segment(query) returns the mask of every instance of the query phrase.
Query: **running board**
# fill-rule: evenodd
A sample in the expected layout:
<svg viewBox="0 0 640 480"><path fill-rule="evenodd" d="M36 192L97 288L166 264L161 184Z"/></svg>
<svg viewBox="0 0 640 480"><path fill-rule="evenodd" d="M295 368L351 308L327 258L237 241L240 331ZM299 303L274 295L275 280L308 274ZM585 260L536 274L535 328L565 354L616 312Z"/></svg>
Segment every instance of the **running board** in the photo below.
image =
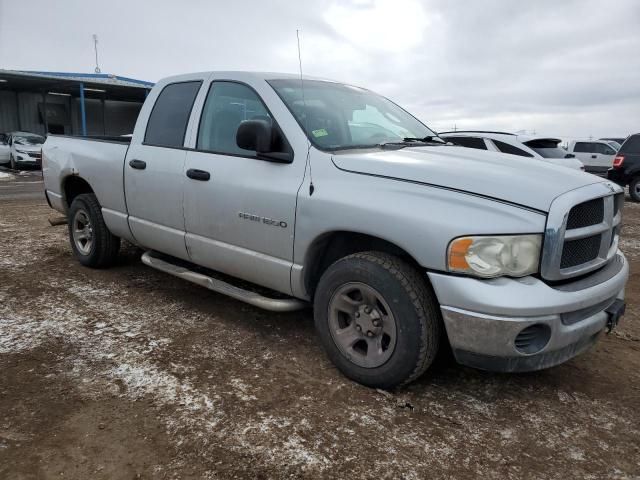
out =
<svg viewBox="0 0 640 480"><path fill-rule="evenodd" d="M267 310L277 312L289 312L304 309L309 305L305 302L294 298L278 299L269 298L254 292L240 288L218 279L199 273L192 271L185 267L174 264L154 256L151 251L146 251L141 258L143 263L151 267L156 269L183 279L249 304Z"/></svg>

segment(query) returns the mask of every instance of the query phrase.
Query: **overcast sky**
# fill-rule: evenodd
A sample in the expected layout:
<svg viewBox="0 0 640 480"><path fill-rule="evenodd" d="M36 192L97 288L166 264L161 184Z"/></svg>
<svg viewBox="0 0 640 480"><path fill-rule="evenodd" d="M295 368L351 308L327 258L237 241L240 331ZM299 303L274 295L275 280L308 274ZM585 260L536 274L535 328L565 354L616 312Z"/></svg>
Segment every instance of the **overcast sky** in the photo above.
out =
<svg viewBox="0 0 640 480"><path fill-rule="evenodd" d="M92 72L95 67L92 34L99 36L100 66L103 72L153 81L167 75L206 70L255 70L297 72L296 28L301 29L303 73L341 80L374 90L396 101L434 129L502 129L568 137L617 136L640 131L640 1L537 0L533 1L492 0L464 1L374 0L176 1L68 0L62 1L0 0L0 68L31 70Z"/></svg>

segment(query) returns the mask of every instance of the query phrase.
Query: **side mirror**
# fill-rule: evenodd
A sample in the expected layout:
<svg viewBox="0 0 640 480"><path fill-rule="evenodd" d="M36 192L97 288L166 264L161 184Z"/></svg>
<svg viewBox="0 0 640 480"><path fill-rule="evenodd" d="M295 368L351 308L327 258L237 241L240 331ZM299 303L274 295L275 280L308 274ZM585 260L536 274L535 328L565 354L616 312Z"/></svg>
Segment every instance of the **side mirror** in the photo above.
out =
<svg viewBox="0 0 640 480"><path fill-rule="evenodd" d="M567 153L564 158L575 158L575 155L570 153Z"/></svg>
<svg viewBox="0 0 640 480"><path fill-rule="evenodd" d="M242 121L239 126L236 135L236 142L239 148L247 150L255 151L258 157L263 159L280 163L289 163L293 160L290 153L274 151L275 137L276 132L272 124L271 120L263 119L253 119Z"/></svg>

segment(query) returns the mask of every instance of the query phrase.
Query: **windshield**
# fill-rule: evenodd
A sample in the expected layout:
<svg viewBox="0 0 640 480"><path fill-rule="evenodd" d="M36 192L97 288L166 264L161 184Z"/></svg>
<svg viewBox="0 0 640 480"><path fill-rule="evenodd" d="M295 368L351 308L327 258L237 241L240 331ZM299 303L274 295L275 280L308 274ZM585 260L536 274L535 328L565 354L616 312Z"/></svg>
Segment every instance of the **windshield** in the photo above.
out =
<svg viewBox="0 0 640 480"><path fill-rule="evenodd" d="M568 152L564 149L559 146L561 140L551 139L539 139L535 140L531 140L523 143L530 148L540 155L544 158L567 158Z"/></svg>
<svg viewBox="0 0 640 480"><path fill-rule="evenodd" d="M312 143L319 148L325 150L333 150L374 147L386 142L403 142L408 139L421 139L438 136L414 117L388 99L362 88L326 81L304 80L304 101L300 80L288 79L281 79L268 81L295 117Z"/></svg>
<svg viewBox="0 0 640 480"><path fill-rule="evenodd" d="M19 145L39 145L44 143L45 141L44 137L37 135L20 135L15 137L15 143Z"/></svg>
<svg viewBox="0 0 640 480"><path fill-rule="evenodd" d="M567 151L561 148L555 147L546 148L534 147L530 147L540 155L545 158L565 158L568 153Z"/></svg>

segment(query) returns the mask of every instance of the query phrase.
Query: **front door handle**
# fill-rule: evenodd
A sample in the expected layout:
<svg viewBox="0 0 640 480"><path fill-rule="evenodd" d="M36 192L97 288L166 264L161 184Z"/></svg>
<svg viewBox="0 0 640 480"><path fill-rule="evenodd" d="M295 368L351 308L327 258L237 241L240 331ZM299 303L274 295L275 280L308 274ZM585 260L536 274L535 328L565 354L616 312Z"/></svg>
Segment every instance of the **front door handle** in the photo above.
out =
<svg viewBox="0 0 640 480"><path fill-rule="evenodd" d="M204 181L208 181L210 178L210 174L209 172L197 169L188 169L186 173L187 177L188 177L195 180Z"/></svg>
<svg viewBox="0 0 640 480"><path fill-rule="evenodd" d="M596 156L595 154L591 156L592 159L596 159L597 158L597 154Z"/></svg>
<svg viewBox="0 0 640 480"><path fill-rule="evenodd" d="M135 159L131 160L129 162L130 167L135 168L133 169L138 169L142 170L146 168L146 162L141 160Z"/></svg>

